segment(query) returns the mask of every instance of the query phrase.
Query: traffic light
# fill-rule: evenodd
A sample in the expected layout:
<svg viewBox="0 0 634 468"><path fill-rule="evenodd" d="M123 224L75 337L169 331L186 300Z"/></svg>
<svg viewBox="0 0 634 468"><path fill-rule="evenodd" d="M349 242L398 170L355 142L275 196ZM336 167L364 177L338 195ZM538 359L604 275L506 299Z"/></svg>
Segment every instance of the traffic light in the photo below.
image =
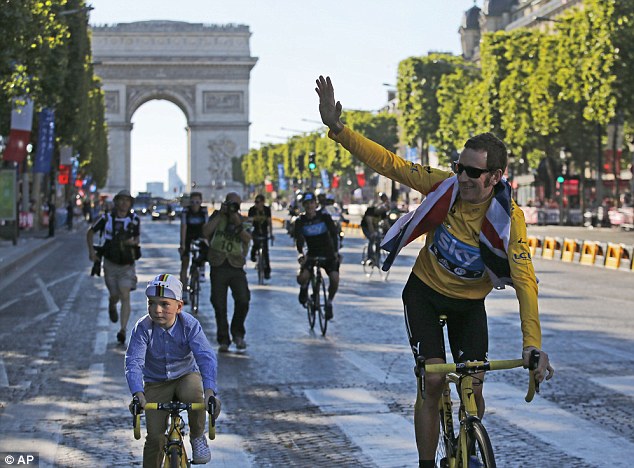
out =
<svg viewBox="0 0 634 468"><path fill-rule="evenodd" d="M564 178L562 175L559 175L556 180L558 184L559 183L563 183L565 179Z"/></svg>
<svg viewBox="0 0 634 468"><path fill-rule="evenodd" d="M304 167L305 169L304 163L305 163L304 159L305 157L304 155L300 155L297 160L297 167L300 174L304 172Z"/></svg>
<svg viewBox="0 0 634 468"><path fill-rule="evenodd" d="M316 165L315 154L316 153L312 152L310 153L309 154L309 160L308 167L310 171L311 171L315 170L317 166Z"/></svg>

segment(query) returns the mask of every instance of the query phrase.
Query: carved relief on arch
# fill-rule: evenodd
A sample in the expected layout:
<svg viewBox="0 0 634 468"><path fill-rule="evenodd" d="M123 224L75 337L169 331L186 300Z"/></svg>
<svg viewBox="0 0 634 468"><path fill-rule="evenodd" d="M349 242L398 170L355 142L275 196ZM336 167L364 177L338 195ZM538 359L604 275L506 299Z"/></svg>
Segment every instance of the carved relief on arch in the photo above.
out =
<svg viewBox="0 0 634 468"><path fill-rule="evenodd" d="M144 103L153 99L165 99L175 104L184 112L187 119L193 119L195 106L195 88L192 86L162 86L153 85L149 86L127 86L127 115L130 119L132 114Z"/></svg>
<svg viewBox="0 0 634 468"><path fill-rule="evenodd" d="M120 109L120 95L118 90L106 90L105 93L105 99L106 113L118 114Z"/></svg>
<svg viewBox="0 0 634 468"><path fill-rule="evenodd" d="M217 138L209 141L208 145L209 153L209 164L208 168L209 174L209 180L217 181L215 183L232 181L231 159L236 156L237 150L237 144L232 140L222 135Z"/></svg>

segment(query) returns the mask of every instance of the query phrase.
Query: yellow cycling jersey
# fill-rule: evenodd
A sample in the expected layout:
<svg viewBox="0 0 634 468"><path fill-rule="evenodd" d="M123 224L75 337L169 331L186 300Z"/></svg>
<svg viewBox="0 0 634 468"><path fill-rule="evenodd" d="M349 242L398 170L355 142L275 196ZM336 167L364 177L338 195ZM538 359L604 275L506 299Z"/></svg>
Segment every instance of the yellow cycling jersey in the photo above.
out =
<svg viewBox="0 0 634 468"><path fill-rule="evenodd" d="M426 284L441 294L449 297L463 299L483 299L493 288L479 252L479 236L481 227L492 198L480 204L472 204L460 199L459 196L441 225L427 233L424 246L420 251L412 272ZM541 333L538 310L538 288L526 235L526 226L523 213L516 203L512 200L511 217L511 229L507 254L513 283L519 303L523 337L523 346L541 347ZM434 185L449 177L452 173L407 161L345 126L339 134L329 133L330 138L340 143L354 155L379 173L425 194L429 193Z"/></svg>

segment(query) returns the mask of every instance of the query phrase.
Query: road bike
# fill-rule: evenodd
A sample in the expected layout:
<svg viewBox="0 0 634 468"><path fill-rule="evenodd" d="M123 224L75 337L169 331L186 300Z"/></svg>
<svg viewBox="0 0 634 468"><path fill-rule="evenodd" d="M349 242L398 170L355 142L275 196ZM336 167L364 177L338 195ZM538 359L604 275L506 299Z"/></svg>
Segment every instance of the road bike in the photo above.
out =
<svg viewBox="0 0 634 468"><path fill-rule="evenodd" d="M309 270L310 274L309 283L309 297L305 305L307 312L309 324L311 331L314 327L317 315L319 318L319 323L322 335L325 336L327 329L328 319L326 318L327 290L326 285L321 272L322 265L326 263L329 258L323 257L307 257L306 261L310 267Z"/></svg>
<svg viewBox="0 0 634 468"><path fill-rule="evenodd" d="M476 361L460 363L425 364L425 358L419 355L415 369L418 385L417 405L421 404L425 396L424 381L425 372L446 374L439 403L440 427L440 434L435 461L439 468L470 468L475 467L496 468L494 452L487 432L482 422L477 416L477 408L473 388L474 375L485 371L502 370L523 367L523 359L505 360ZM531 354L529 366L529 386L525 401L529 403L533 399L535 392L539 392L539 385L533 374L539 361L539 352L535 350ZM459 396L458 419L459 426L457 433L454 424L453 404L450 384L455 385L455 390ZM440 321L443 328L446 322L446 316L441 316Z"/></svg>
<svg viewBox="0 0 634 468"><path fill-rule="evenodd" d="M386 255L382 250L380 245L385 234L389 228L386 224L386 220L382 220L379 224L378 228L375 232L372 239L368 240L368 244L363 248L362 257L362 264L364 272L367 277L371 277L375 270L379 272L379 274L386 281L389 275L389 271L385 272L381 269ZM369 250L372 250L372 255L369 255ZM370 249L370 244L372 245L372 249Z"/></svg>
<svg viewBox="0 0 634 468"><path fill-rule="evenodd" d="M208 404L200 403L185 403L178 401L173 401L166 403L146 403L144 410L150 410L167 411L169 415L168 427L165 435L166 441L164 448L165 457L163 467L166 468L189 468L191 465L191 461L188 456L184 443L185 427L185 423L180 414L183 411L200 411L207 410L209 417L209 439L215 440L215 420L214 416L216 409L216 401L214 397L210 397ZM141 436L140 429L140 417L143 410L140 406L138 398L134 397L130 408L133 415L133 430L135 439L139 440Z"/></svg>
<svg viewBox="0 0 634 468"><path fill-rule="evenodd" d="M264 245L268 240L268 236L254 236L252 240L259 242L258 247L255 253L256 264L255 267L257 272L258 280L258 285L263 285L265 278L266 260L264 256Z"/></svg>
<svg viewBox="0 0 634 468"><path fill-rule="evenodd" d="M205 241L201 239L193 239L190 245L191 259L191 263L189 271L189 278L187 286L187 293L189 297L190 306L192 314L197 315L199 308L200 286L200 278L203 273L204 275L205 262L203 245Z"/></svg>

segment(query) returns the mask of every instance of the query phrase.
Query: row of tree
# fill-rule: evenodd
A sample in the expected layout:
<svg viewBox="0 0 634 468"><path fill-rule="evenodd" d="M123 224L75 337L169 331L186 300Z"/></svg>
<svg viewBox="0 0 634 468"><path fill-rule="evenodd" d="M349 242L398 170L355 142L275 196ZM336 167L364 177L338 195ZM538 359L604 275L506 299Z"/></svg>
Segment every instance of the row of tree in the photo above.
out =
<svg viewBox="0 0 634 468"><path fill-rule="evenodd" d="M23 104L25 97L34 101L36 120L32 128L37 129L37 111L47 107L55 109L55 127L56 154L59 155L59 147L66 145L71 146L79 156L81 173L92 176L98 186L104 186L107 176L108 162L104 96L99 78L94 75L90 37L87 18L88 10L84 0L5 0L0 11L0 121L0 134L7 135L9 131L12 106Z"/></svg>
<svg viewBox="0 0 634 468"><path fill-rule="evenodd" d="M632 141L634 84L634 0L585 0L581 8L570 9L543 29L533 28L484 34L480 46L480 60L478 66L453 55L433 53L422 57L410 57L400 62L398 72L398 115L357 111L343 113L347 125L392 150L399 141L419 150L424 162L431 145L435 147L442 161L447 162L471 135L492 130L506 142L510 151L525 163L526 168L536 168L543 156L558 155L563 146L570 150L577 167L596 166L597 153L604 143L606 125L619 114L625 121L627 141ZM277 164L283 163L286 177L306 177L297 168L307 166L296 163L313 151L317 154L318 167L337 173L353 172L355 163L351 155L337 145L321 131L292 138L284 144L268 145L242 156L240 165L234 165L238 177L248 184L259 184L267 176L277 179Z"/></svg>

